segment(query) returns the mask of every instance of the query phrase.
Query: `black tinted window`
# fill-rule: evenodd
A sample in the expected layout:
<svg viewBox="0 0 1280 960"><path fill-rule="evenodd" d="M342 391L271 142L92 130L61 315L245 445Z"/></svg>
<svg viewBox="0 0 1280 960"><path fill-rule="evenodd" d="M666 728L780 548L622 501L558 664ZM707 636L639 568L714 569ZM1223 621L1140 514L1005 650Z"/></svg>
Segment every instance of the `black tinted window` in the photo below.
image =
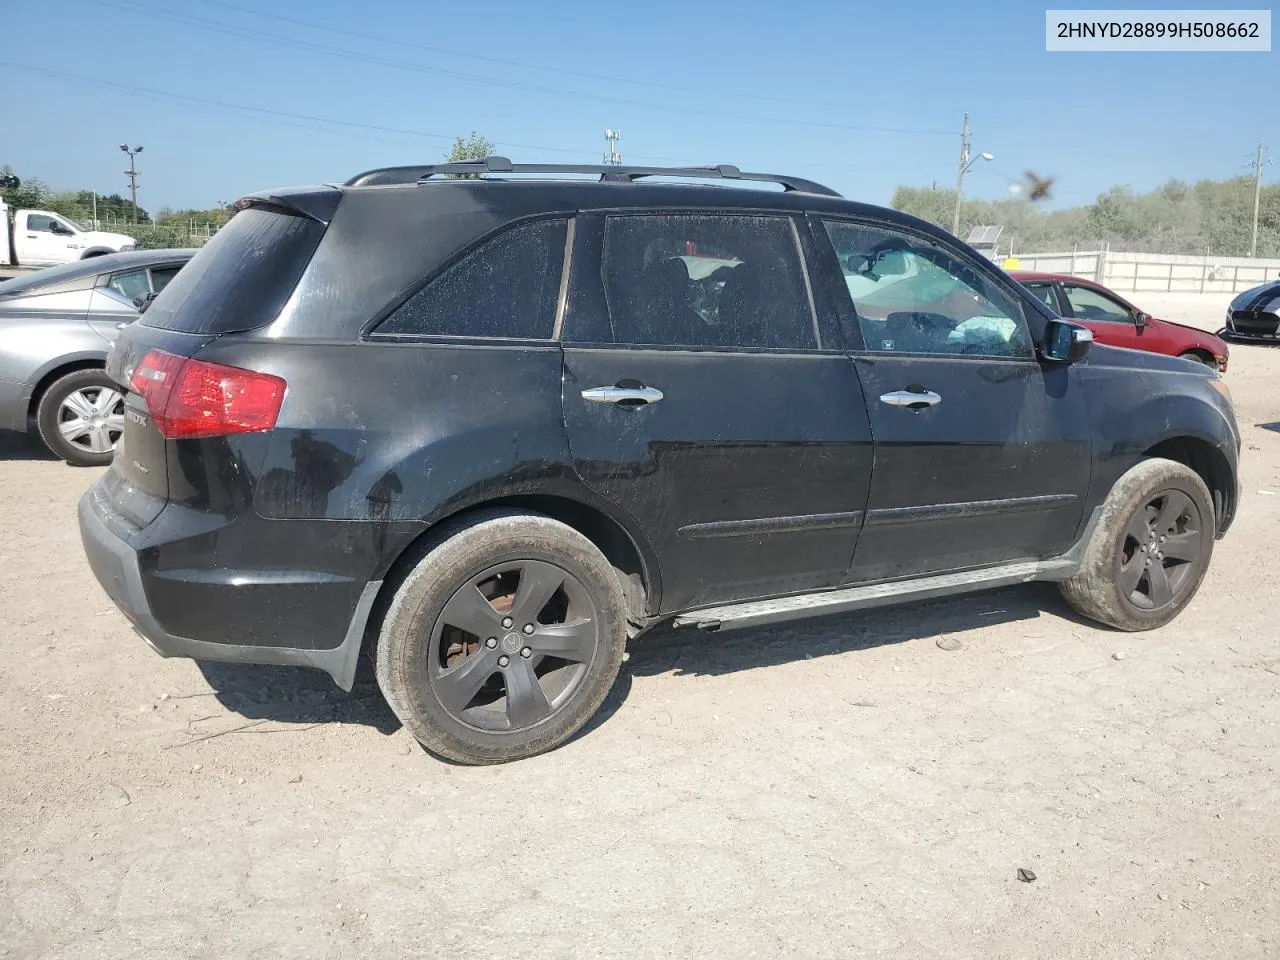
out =
<svg viewBox="0 0 1280 960"><path fill-rule="evenodd" d="M533 339L552 338L564 255L566 220L551 220L515 226L484 243L444 271L402 305L376 329L381 334Z"/></svg>
<svg viewBox="0 0 1280 960"><path fill-rule="evenodd" d="M166 286L144 315L144 325L191 333L228 333L254 329L270 323L284 306L311 258L326 228L310 218L255 206L237 213Z"/></svg>
<svg viewBox="0 0 1280 960"><path fill-rule="evenodd" d="M164 289L180 270L180 266L155 268L151 270L151 283L154 292L159 292Z"/></svg>
<svg viewBox="0 0 1280 960"><path fill-rule="evenodd" d="M699 215L612 216L606 221L603 278L616 343L680 346L718 346L813 349L817 346L813 316L794 231L789 220L783 217Z"/></svg>

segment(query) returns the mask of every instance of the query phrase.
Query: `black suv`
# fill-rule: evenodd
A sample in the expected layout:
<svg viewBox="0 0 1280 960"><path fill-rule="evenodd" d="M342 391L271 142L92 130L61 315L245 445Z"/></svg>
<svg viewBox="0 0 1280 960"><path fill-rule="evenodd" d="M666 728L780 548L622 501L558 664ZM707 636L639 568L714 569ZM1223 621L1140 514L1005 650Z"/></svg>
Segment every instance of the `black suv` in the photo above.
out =
<svg viewBox="0 0 1280 960"><path fill-rule="evenodd" d="M1190 601L1236 508L1239 435L1226 388L1214 372L1177 358L1099 346L950 234L895 211L849 202L813 182L734 169L529 166L494 157L481 162L371 171L341 185L274 191L242 198L239 211L120 338L107 369L128 391L123 448L78 509L85 547L96 578L161 655L317 667L350 690L361 650L368 650L389 705L423 745L450 759L480 764L523 757L559 745L587 722L616 678L627 639L662 621L704 630L727 630L1032 580L1055 580L1076 610L1125 631L1164 625Z"/></svg>

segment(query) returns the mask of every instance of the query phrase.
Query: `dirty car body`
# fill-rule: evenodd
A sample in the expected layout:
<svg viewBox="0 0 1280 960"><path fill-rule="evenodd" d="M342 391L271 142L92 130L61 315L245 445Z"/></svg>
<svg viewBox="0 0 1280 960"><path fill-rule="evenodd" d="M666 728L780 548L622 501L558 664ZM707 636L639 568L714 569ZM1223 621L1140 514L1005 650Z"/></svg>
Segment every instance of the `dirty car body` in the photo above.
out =
<svg viewBox="0 0 1280 960"><path fill-rule="evenodd" d="M112 467L79 504L84 545L97 579L149 643L163 655L319 667L347 689L406 575L451 531L492 510L551 519L590 541L618 574L631 635L664 620L711 629L788 620L813 598L838 598L824 612L1013 582L1070 577L1112 484L1145 456L1181 457L1203 473L1214 497L1216 535L1227 531L1236 505L1236 422L1212 372L1173 358L1097 347L1081 362L1047 362L1038 344L1066 328L1042 303L953 237L917 219L791 183L784 191L624 180L443 179L382 172L350 183L256 194L116 343L107 372L128 389L124 440ZM857 312L857 298L890 275L925 276L936 267L971 288L970 306L940 333L935 313ZM222 384L217 409L189 405L187 382Z"/></svg>

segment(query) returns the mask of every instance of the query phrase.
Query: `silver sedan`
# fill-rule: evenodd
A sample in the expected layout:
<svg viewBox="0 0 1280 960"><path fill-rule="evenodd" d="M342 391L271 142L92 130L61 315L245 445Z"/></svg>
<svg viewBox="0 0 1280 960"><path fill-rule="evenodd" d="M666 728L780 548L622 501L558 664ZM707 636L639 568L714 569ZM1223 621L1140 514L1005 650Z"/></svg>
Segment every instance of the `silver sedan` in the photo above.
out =
<svg viewBox="0 0 1280 960"><path fill-rule="evenodd" d="M123 397L119 387L104 374L104 361L119 329L138 318L142 306L171 280L196 251L190 250L132 251L97 257L0 282L0 428L35 433L55 455L77 466L107 465L123 430Z"/></svg>

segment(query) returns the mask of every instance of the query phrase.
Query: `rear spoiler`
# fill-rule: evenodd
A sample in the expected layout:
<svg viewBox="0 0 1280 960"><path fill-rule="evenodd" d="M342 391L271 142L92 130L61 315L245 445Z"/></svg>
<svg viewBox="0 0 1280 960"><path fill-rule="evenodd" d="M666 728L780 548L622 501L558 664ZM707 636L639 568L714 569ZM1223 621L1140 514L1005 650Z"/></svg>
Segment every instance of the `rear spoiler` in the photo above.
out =
<svg viewBox="0 0 1280 960"><path fill-rule="evenodd" d="M334 187L322 186L270 190L247 195L235 201L234 205L237 210L253 208L274 209L280 212L313 220L324 225L328 225L342 197L342 191Z"/></svg>

